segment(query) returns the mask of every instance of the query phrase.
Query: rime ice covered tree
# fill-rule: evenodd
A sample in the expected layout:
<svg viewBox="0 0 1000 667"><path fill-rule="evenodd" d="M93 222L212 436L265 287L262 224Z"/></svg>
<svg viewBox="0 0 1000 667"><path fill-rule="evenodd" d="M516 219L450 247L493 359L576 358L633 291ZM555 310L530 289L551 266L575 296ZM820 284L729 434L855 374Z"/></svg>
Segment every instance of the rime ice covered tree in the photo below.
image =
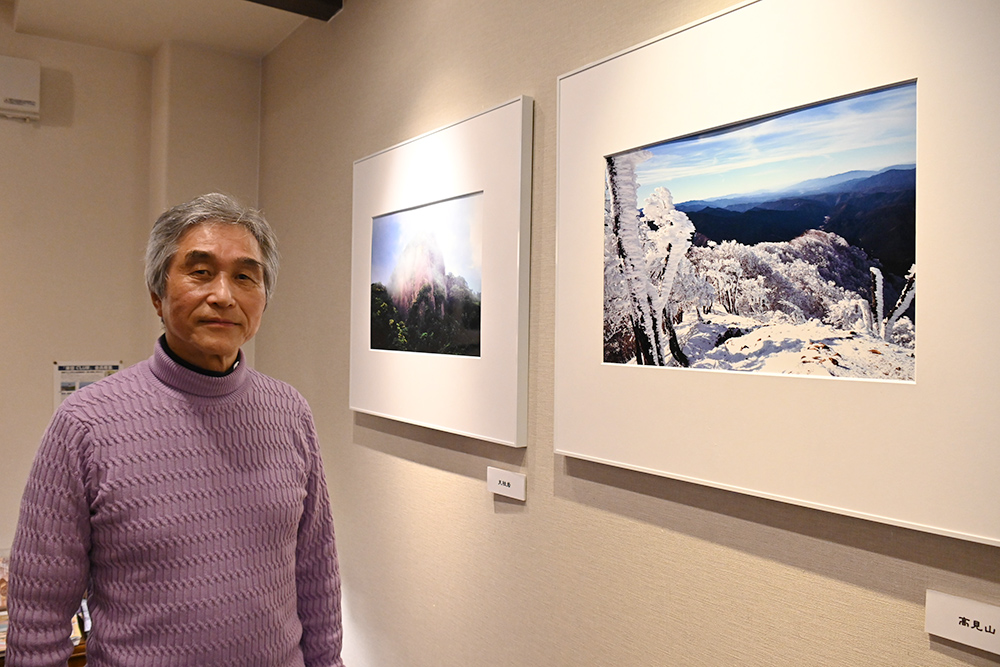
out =
<svg viewBox="0 0 1000 667"><path fill-rule="evenodd" d="M871 279L870 308L872 327L872 332L881 337L884 337L882 327L884 311L884 296L883 292L884 284L884 280L881 270L875 267L870 267Z"/></svg>
<svg viewBox="0 0 1000 667"><path fill-rule="evenodd" d="M894 308L887 321L884 334L884 338L888 340L897 321L909 307L915 297L916 267L914 263L905 278L906 282Z"/></svg>
<svg viewBox="0 0 1000 667"><path fill-rule="evenodd" d="M687 215L674 207L672 194L667 188L659 187L646 199L643 214L649 229L646 259L650 290L654 295L654 312L658 313L667 334L670 352L676 361L684 367L690 364L680 347L673 326L675 308L671 300L674 282L682 262L689 248L695 229Z"/></svg>
<svg viewBox="0 0 1000 667"><path fill-rule="evenodd" d="M679 309L675 316L675 321L679 322L686 313L691 312L698 321L703 321L703 315L708 314L717 298L717 292L712 282L706 276L699 274L690 256L697 248L691 248L681 262L673 284L671 300L675 308Z"/></svg>
<svg viewBox="0 0 1000 667"><path fill-rule="evenodd" d="M674 313L670 298L674 280L685 254L690 246L694 227L685 214L675 209L670 191L660 187L650 196L641 212L638 206L635 166L651 157L644 151L607 158L607 184L605 256L605 318L614 317L616 313L609 313L609 293L627 295L627 299L619 298L618 303L625 304L633 332L636 363L651 365L665 365L670 354L680 364L687 365L687 361L676 339L671 321Z"/></svg>
<svg viewBox="0 0 1000 667"><path fill-rule="evenodd" d="M712 285L716 299L727 313L736 314L740 293L740 287L744 277L744 268L740 256L747 249L734 241L724 241L723 243L705 248L695 248L692 252L692 259L696 262L698 270Z"/></svg>
<svg viewBox="0 0 1000 667"><path fill-rule="evenodd" d="M606 187L605 199L604 261L604 361L614 363L625 363L635 355L634 331L630 290L624 275L624 266L619 249L618 238L612 231L614 223L612 212L610 187Z"/></svg>
<svg viewBox="0 0 1000 667"><path fill-rule="evenodd" d="M607 188L610 194L610 206L608 212L607 231L611 237L630 304L630 317L635 339L635 354L637 363L645 365L664 365L658 322L646 277L644 244L639 219L635 166L649 158L650 154L644 151L607 158Z"/></svg>
<svg viewBox="0 0 1000 667"><path fill-rule="evenodd" d="M691 239L695 229L693 224L685 213L674 207L672 195L667 188L659 187L647 199L642 213L650 230L647 234L649 241L647 245L647 269L650 275L650 283L656 295L655 305L660 311L668 307L674 280L683 259L691 244Z"/></svg>
<svg viewBox="0 0 1000 667"><path fill-rule="evenodd" d="M872 331L885 340L889 340L896 322L909 307L915 296L916 267L914 263L905 278L905 284L895 305L888 316L884 316L884 298L883 293L884 281L881 271L875 267L871 267L872 281L871 310L872 320Z"/></svg>

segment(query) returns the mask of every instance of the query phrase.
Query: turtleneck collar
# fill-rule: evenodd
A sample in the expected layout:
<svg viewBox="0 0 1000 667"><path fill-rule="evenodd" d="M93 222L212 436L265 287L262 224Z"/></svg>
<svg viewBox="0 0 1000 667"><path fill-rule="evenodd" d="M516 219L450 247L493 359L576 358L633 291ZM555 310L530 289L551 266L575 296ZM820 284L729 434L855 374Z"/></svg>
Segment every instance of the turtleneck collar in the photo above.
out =
<svg viewBox="0 0 1000 667"><path fill-rule="evenodd" d="M249 378L249 372L241 350L233 368L224 374L208 374L202 371L193 369L175 361L159 341L155 346L154 354L150 361L151 372L161 381L182 392L205 397L218 397L230 394L244 386Z"/></svg>
<svg viewBox="0 0 1000 667"><path fill-rule="evenodd" d="M162 334L158 340L159 344L171 359L183 367L201 374L213 377L223 377L234 371L236 367L240 364L241 358L239 354L231 366L226 371L213 371L199 367L183 359L175 352L169 346L166 338L166 334Z"/></svg>

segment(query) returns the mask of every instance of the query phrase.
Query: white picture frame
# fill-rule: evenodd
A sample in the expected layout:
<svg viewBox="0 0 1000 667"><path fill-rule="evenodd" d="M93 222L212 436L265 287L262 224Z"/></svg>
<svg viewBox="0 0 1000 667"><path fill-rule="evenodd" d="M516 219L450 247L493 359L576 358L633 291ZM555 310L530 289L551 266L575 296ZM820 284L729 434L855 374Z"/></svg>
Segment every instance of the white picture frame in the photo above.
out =
<svg viewBox="0 0 1000 667"><path fill-rule="evenodd" d="M351 318L350 406L352 410L513 447L525 447L526 438L531 156L533 102L529 97L520 97L471 117L420 136L354 162ZM481 223L481 319L479 355L470 356L372 348L372 220L466 198L475 194Z"/></svg>
<svg viewBox="0 0 1000 667"><path fill-rule="evenodd" d="M991 341L1000 324L998 284L990 268L1000 250L1000 229L983 218L983 198L1000 180L1000 120L1000 82L992 71L1000 55L1000 6L990 0L963 0L954 3L902 0L756 0L744 3L558 78L557 235L555 348L554 449L559 454L929 532L1000 546L1000 506L994 499L1000 484L1000 411L996 410L1000 365L995 354L977 354L978 341ZM915 383L888 383L605 364L602 354L605 156L912 79L917 81L917 255L922 270L917 301L920 359Z"/></svg>

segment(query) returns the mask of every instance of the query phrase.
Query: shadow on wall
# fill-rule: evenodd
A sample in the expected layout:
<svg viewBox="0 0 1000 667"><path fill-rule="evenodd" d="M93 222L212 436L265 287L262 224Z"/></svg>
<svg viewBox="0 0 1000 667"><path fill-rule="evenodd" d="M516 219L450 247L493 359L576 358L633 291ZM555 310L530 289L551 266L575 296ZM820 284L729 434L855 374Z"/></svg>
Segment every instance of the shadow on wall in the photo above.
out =
<svg viewBox="0 0 1000 667"><path fill-rule="evenodd" d="M485 481L487 465L500 465L524 467L526 449L512 447L367 414L355 412L353 438L354 443L392 456L468 477Z"/></svg>
<svg viewBox="0 0 1000 667"><path fill-rule="evenodd" d="M75 107L74 82L70 72L42 67L40 85L40 107L41 113L40 124L49 127L71 127L73 124Z"/></svg>
<svg viewBox="0 0 1000 667"><path fill-rule="evenodd" d="M598 463L555 455L554 496L825 576L923 606L925 588L945 584L949 593L976 598L976 588L984 582L1000 585L997 547L900 527ZM353 442L369 449L473 479L485 479L487 465L524 468L527 451L362 413L354 413ZM913 565L942 571L942 579L914 583ZM962 583L955 575L976 580Z"/></svg>
<svg viewBox="0 0 1000 667"><path fill-rule="evenodd" d="M972 664L969 657L977 659L977 665L979 661L986 664L1000 664L1000 656L995 654L950 640L931 635L929 636L930 648L933 651L954 660Z"/></svg>
<svg viewBox="0 0 1000 667"><path fill-rule="evenodd" d="M557 496L707 541L923 605L924 589L936 583L930 579L915 586L907 565L917 565L1000 585L997 547L876 522L622 468L556 455L556 465L555 492ZM951 581L964 588L954 577L943 576L941 581ZM974 590L955 592L975 597ZM852 554L843 554L847 550L857 550Z"/></svg>

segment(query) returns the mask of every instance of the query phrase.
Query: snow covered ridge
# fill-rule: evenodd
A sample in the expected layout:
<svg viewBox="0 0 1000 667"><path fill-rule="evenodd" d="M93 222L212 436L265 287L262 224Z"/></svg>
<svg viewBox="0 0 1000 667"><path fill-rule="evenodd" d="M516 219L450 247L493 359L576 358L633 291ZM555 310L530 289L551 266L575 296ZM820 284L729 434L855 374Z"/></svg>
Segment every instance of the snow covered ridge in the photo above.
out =
<svg viewBox="0 0 1000 667"><path fill-rule="evenodd" d="M815 321L799 324L773 324L761 326L744 318L732 317L711 323L702 321L677 329L681 344L690 360L690 368L737 371L750 371L771 374L795 374L831 377L913 381L915 372L915 353L912 348L886 341L868 332L848 331ZM739 335L727 337L718 345L720 337L735 328L742 332L741 323L749 330Z"/></svg>
<svg viewBox="0 0 1000 667"><path fill-rule="evenodd" d="M636 165L649 158L645 151L608 157L605 216L604 326L604 362L615 363L882 380L913 381L915 377L915 327L912 315L916 284L915 264L904 277L887 272L880 262L836 233L810 228L791 240L746 244L731 240L693 242L698 232L688 215L675 207L668 188L658 186L639 208L637 200Z"/></svg>

